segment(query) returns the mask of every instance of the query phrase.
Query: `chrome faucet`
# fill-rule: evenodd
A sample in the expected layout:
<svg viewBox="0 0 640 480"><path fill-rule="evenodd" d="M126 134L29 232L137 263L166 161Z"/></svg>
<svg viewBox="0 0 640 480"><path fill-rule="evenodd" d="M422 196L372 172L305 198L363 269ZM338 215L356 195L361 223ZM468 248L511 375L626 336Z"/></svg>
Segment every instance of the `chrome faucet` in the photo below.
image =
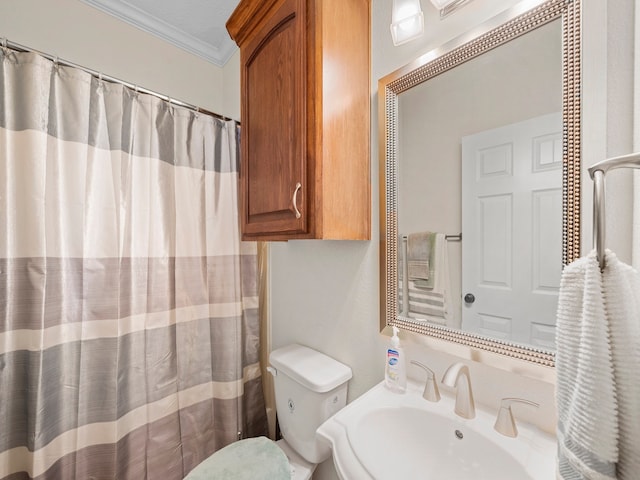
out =
<svg viewBox="0 0 640 480"><path fill-rule="evenodd" d="M462 363L458 362L451 365L446 371L442 380L443 384L456 389L456 399L454 411L456 414L464 418L470 419L475 417L475 408L468 367Z"/></svg>
<svg viewBox="0 0 640 480"><path fill-rule="evenodd" d="M503 398L501 401L500 407L494 427L497 432L509 437L517 437L518 432L511 408L512 403L522 403L536 407L540 405L531 401L519 398Z"/></svg>
<svg viewBox="0 0 640 480"><path fill-rule="evenodd" d="M425 365L418 361L412 360L411 363L420 367L427 372L427 380L424 389L423 394L423 398L429 401L433 402L437 402L440 400L440 396L434 372L429 368Z"/></svg>

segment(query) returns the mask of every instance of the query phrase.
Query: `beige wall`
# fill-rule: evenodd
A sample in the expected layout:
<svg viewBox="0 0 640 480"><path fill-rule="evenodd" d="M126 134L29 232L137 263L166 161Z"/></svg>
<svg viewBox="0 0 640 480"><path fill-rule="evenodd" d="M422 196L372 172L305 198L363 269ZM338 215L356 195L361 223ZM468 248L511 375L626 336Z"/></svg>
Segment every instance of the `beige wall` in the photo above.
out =
<svg viewBox="0 0 640 480"><path fill-rule="evenodd" d="M224 95L222 111L229 117L239 120L240 116L240 54L238 49L235 54L229 59L223 70L223 89Z"/></svg>
<svg viewBox="0 0 640 480"><path fill-rule="evenodd" d="M5 37L12 41L53 55L126 81L223 115L239 118L239 86L236 90L237 76L237 61L228 62L235 67L231 80L222 69L192 54L177 48L154 36L131 26L77 0L1 0L0 5L0 37ZM222 94L225 81L232 84L230 90L233 100Z"/></svg>

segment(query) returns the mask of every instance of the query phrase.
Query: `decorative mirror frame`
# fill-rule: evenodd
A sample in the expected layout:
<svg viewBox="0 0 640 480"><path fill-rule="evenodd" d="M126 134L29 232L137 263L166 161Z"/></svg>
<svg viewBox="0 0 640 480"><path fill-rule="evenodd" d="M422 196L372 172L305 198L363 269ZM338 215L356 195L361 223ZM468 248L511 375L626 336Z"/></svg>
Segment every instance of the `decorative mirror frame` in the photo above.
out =
<svg viewBox="0 0 640 480"><path fill-rule="evenodd" d="M526 7L516 6L484 24L488 31L479 35L468 34L424 55L402 68L380 79L378 84L379 106L380 199L380 241L381 329L390 324L406 330L551 367L555 366L555 353L548 351L436 325L420 324L398 317L397 241L398 237L397 213L398 199L397 170L398 112L398 95L407 90L530 31L557 19L562 18L563 93L562 97L563 131L563 245L562 259L565 266L580 256L581 82L581 0L549 0L523 12Z"/></svg>

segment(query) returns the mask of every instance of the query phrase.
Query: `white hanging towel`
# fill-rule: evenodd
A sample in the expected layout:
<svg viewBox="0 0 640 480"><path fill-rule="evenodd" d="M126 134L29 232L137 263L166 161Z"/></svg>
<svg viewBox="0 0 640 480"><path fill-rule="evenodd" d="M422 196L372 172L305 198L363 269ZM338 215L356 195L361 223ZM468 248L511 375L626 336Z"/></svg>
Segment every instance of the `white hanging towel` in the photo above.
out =
<svg viewBox="0 0 640 480"><path fill-rule="evenodd" d="M605 255L606 265L603 272L603 283L606 309L609 319L614 370L616 385L615 391L618 405L618 447L617 478L623 480L640 479L640 275L634 268L619 261L614 253L607 251Z"/></svg>
<svg viewBox="0 0 640 480"><path fill-rule="evenodd" d="M561 281L556 330L557 407L558 411L558 478L565 480L581 479L598 480L618 479L625 480L637 479L640 471L640 395L639 357L640 339L640 276L632 268L618 261L616 256L608 250L605 257L606 267L601 273L595 251L565 267Z"/></svg>

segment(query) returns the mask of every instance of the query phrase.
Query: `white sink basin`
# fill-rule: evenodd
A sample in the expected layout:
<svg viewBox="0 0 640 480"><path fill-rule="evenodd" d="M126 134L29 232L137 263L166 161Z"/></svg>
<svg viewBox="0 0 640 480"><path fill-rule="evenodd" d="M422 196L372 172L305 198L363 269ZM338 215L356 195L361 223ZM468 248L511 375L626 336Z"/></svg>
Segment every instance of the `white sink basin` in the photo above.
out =
<svg viewBox="0 0 640 480"><path fill-rule="evenodd" d="M390 392L381 383L340 411L318 429L318 435L331 445L334 462L338 475L344 480L385 479L490 480L549 480L555 478L555 459L556 443L553 437L518 421L519 436L515 438L506 437L493 430L495 415L477 407L476 418L467 421L453 414L454 400L445 394L437 404L422 399L422 386L410 381L407 394L400 395Z"/></svg>

